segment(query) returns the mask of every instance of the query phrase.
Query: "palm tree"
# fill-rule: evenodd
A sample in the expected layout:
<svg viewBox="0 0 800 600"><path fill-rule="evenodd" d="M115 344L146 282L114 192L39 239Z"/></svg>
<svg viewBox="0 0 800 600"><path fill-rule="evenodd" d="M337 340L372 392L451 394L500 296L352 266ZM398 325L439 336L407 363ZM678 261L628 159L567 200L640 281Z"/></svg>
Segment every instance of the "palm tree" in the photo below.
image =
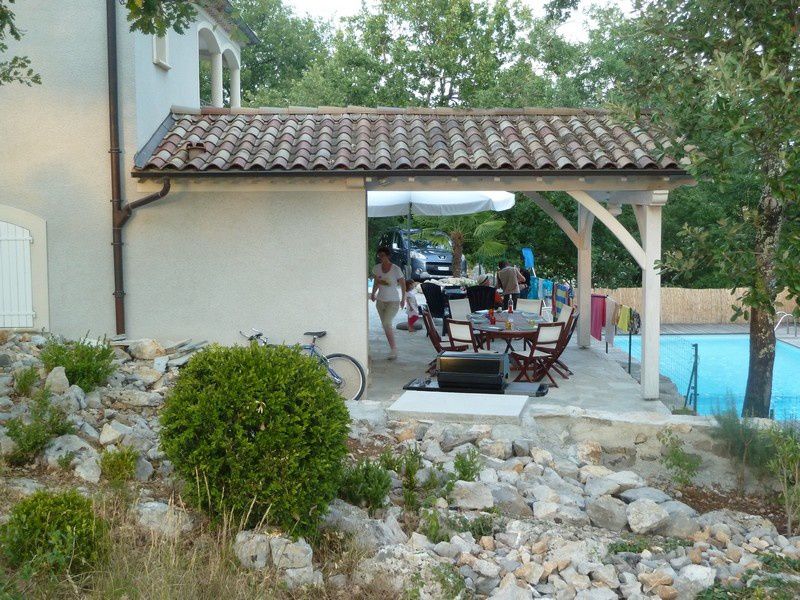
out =
<svg viewBox="0 0 800 600"><path fill-rule="evenodd" d="M415 221L421 228L420 234L423 238L436 243L444 243L447 239L451 243L453 259L452 264L452 273L454 277L460 277L462 258L465 253L465 247L470 249L469 258L479 261L484 261L501 256L506 251L506 244L496 239L506 224L505 220L495 218L491 211L466 215L441 217L415 217Z"/></svg>

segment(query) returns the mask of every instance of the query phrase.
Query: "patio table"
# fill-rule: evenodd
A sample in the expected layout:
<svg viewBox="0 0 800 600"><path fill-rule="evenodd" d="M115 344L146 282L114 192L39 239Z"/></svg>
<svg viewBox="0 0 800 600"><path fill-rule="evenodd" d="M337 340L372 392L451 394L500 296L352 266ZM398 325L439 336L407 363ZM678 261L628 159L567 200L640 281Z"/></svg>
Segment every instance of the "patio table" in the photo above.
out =
<svg viewBox="0 0 800 600"><path fill-rule="evenodd" d="M511 314L498 312L496 316L496 324L492 325L487 321L473 321L473 328L481 339L481 348L490 349L492 339L497 339L505 341L506 345L504 352L509 353L514 351L513 344L514 340L526 340L534 337L538 329L538 323L547 321L543 317L531 313L517 312ZM485 318L485 314L473 313L469 316L474 319ZM510 317L512 324L512 329L506 329L506 323Z"/></svg>

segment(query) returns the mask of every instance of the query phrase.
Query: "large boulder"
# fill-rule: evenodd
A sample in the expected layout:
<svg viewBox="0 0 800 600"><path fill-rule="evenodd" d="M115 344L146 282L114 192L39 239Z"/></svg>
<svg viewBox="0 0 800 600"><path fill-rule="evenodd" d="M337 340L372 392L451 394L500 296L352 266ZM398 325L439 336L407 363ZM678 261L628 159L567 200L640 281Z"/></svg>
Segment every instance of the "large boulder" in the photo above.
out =
<svg viewBox="0 0 800 600"><path fill-rule="evenodd" d="M63 462L69 458L71 467L75 469L75 474L86 481L96 483L100 480L99 454L88 442L73 434L66 434L53 439L45 446L44 455L44 462L50 468L59 468Z"/></svg>
<svg viewBox="0 0 800 600"><path fill-rule="evenodd" d="M261 570L265 569L269 563L270 557L270 538L265 534L252 531L242 531L237 534L233 547L234 552L243 567L248 569Z"/></svg>
<svg viewBox="0 0 800 600"><path fill-rule="evenodd" d="M646 498L660 504L671 500L670 496L664 492L658 489L650 487L642 487L638 488L632 488L619 493L619 497L626 502L630 503L637 500Z"/></svg>
<svg viewBox="0 0 800 600"><path fill-rule="evenodd" d="M533 517L533 511L527 502L514 486L507 484L496 484L491 487L491 492L494 504L501 514L518 518Z"/></svg>
<svg viewBox="0 0 800 600"><path fill-rule="evenodd" d="M339 499L335 499L329 506L328 511L323 519L324 525L329 528L351 534L355 544L364 549L373 552L385 546L405 543L408 538L402 530L394 517L387 517L386 521L381 521L369 518L367 512L362 509L346 503Z"/></svg>
<svg viewBox="0 0 800 600"><path fill-rule="evenodd" d="M622 531L625 527L627 523L627 515L626 506L624 502L609 495L605 495L594 498L588 499L586 505L586 512L590 520L592 525L613 531Z"/></svg>
<svg viewBox="0 0 800 600"><path fill-rule="evenodd" d="M70 385L63 366L55 366L46 377L45 386L49 388L51 393L55 395L64 394L69 389Z"/></svg>
<svg viewBox="0 0 800 600"><path fill-rule="evenodd" d="M641 499L633 502L627 506L627 516L628 524L633 532L639 534L643 534L653 532L665 524L669 518L669 514L659 505L652 500L648 499Z"/></svg>
<svg viewBox="0 0 800 600"><path fill-rule="evenodd" d="M274 537L270 539L270 548L273 565L279 569L298 569L312 566L313 554L311 546L302 538L294 542L288 539L280 537Z"/></svg>
<svg viewBox="0 0 800 600"><path fill-rule="evenodd" d="M674 586L678 592L680 598L693 598L701 592L714 584L716 576L716 570L712 567L693 564L682 567L674 581Z"/></svg>
<svg viewBox="0 0 800 600"><path fill-rule="evenodd" d="M189 532L193 526L192 517L184 510L168 503L154 501L137 504L134 511L138 525L146 530L156 534L171 538L177 537L181 534Z"/></svg>
<svg viewBox="0 0 800 600"><path fill-rule="evenodd" d="M482 510L489 509L494 507L494 501L491 489L487 484L476 482L457 481L454 485L451 495L452 500L451 504L453 507L468 510Z"/></svg>
<svg viewBox="0 0 800 600"><path fill-rule="evenodd" d="M142 360L151 360L161 355L165 354L164 348L156 341L152 339L141 339L133 342L129 345L127 351L134 358Z"/></svg>

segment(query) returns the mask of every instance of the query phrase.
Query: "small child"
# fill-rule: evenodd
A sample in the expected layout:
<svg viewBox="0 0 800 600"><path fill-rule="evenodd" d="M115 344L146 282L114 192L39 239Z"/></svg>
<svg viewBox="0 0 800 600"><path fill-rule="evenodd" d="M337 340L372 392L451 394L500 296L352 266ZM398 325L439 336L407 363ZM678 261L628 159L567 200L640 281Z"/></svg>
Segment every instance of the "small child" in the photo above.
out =
<svg viewBox="0 0 800 600"><path fill-rule="evenodd" d="M414 333L416 330L414 326L419 319L419 308L414 290L417 284L412 280L408 280L406 283L406 297L405 310L407 314L408 324L408 329L409 333Z"/></svg>

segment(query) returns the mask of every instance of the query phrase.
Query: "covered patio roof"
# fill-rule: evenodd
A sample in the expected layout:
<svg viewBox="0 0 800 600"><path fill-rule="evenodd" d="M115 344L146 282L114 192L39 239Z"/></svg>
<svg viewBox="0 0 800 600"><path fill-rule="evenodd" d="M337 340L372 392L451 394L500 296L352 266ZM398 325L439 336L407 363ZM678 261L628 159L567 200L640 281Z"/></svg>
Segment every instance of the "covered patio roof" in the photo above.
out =
<svg viewBox="0 0 800 600"><path fill-rule="evenodd" d="M319 189L314 181L346 179L347 188L369 190L501 190L524 194L554 220L576 247L578 255L578 345L587 348L591 343L589 331L592 229L595 218L608 227L642 268L642 394L646 400L659 397L660 277L657 263L661 257L661 210L672 188L695 183L680 163L668 154L669 142L656 134L647 117L626 125L602 110L525 108L521 109L378 108L348 107L230 109L207 108L196 110L174 107L159 129L137 155L132 176L139 179L141 190L157 189L157 180L173 180L173 189L235 191L240 180L269 182L272 190L281 179L291 178L291 188ZM578 223L572 223L538 192L563 190L578 202ZM622 204L633 205L639 232L638 239L616 219ZM205 186L208 179L216 179L212 188Z"/></svg>

